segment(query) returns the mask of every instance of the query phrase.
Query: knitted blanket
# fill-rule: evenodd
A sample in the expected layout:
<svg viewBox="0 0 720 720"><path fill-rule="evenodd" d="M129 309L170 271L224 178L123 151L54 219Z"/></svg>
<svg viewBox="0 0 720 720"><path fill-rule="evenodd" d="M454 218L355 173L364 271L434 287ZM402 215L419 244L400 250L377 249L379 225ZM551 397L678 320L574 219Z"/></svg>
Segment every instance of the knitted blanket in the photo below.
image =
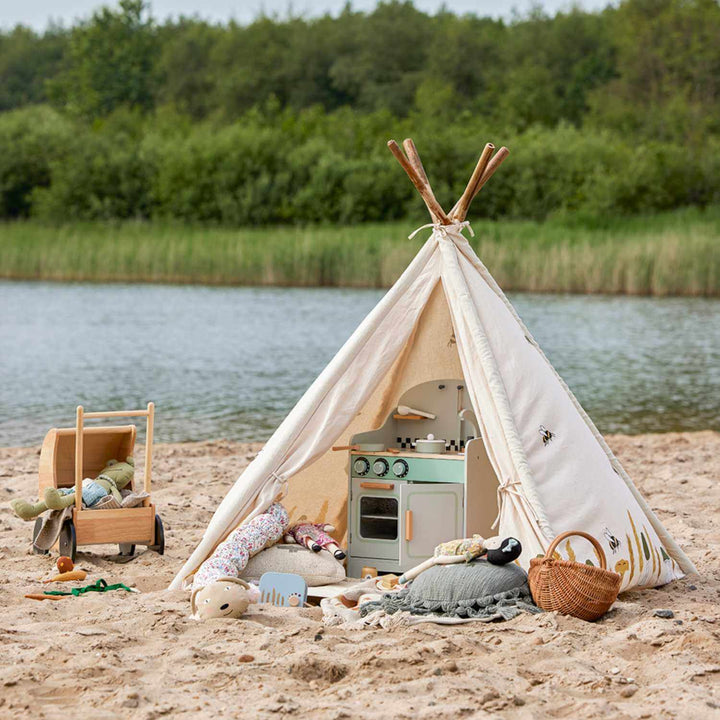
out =
<svg viewBox="0 0 720 720"><path fill-rule="evenodd" d="M380 600L361 604L359 611L362 618L379 610L392 614L405 611L416 616L437 615L450 618L481 620L509 620L524 611L532 613L542 612L532 601L525 571L513 563L501 566L490 564L484 558L473 562L432 567L424 572L405 588L396 593L383 595Z"/></svg>

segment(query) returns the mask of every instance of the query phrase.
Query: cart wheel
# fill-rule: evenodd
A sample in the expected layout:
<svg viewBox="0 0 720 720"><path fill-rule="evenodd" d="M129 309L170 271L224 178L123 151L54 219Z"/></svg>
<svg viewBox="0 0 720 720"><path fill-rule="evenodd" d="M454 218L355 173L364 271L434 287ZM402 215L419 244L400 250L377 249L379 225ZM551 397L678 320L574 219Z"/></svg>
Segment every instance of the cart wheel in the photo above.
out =
<svg viewBox="0 0 720 720"><path fill-rule="evenodd" d="M76 533L73 522L70 520L66 520L61 529L59 537L59 551L62 556L70 557L71 561L75 562L77 545L76 538Z"/></svg>
<svg viewBox="0 0 720 720"><path fill-rule="evenodd" d="M48 555L50 551L41 549L35 547L34 543L43 525L43 520L41 517L37 517L34 525L32 539L33 537L33 554L44 555Z"/></svg>
<svg viewBox="0 0 720 720"><path fill-rule="evenodd" d="M148 548L155 551L160 555L164 555L165 545L164 528L160 516L156 514L155 517L155 545L149 545Z"/></svg>
<svg viewBox="0 0 720 720"><path fill-rule="evenodd" d="M133 556L135 552L135 544L128 543L119 544L119 555L124 556Z"/></svg>

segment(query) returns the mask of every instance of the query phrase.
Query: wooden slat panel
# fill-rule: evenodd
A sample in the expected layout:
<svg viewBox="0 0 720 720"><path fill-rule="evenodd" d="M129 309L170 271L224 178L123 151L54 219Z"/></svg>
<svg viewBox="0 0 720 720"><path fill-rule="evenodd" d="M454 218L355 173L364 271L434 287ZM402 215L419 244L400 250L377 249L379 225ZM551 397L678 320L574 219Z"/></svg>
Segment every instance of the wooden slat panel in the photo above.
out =
<svg viewBox="0 0 720 720"><path fill-rule="evenodd" d="M45 488L50 487L57 487L56 482L56 475L57 469L55 461L56 459L56 449L58 441L58 430L53 428L47 434L42 445L39 463L39 489L38 494L39 498L43 498Z"/></svg>
<svg viewBox="0 0 720 720"><path fill-rule="evenodd" d="M123 462L128 455L132 455L135 441L136 429L134 425L118 426L84 427L83 477L95 478L105 466L108 460L114 458ZM72 487L74 483L75 453L75 428L51 430L45 440L48 445L47 454L44 460L45 442L41 453L40 484L41 490L48 486L55 487ZM51 446L51 433L53 438Z"/></svg>
<svg viewBox="0 0 720 720"><path fill-rule="evenodd" d="M82 545L118 543L154 544L154 525L155 509L153 504L147 507L128 508L109 510L85 510L73 513L73 519L75 526L78 546Z"/></svg>

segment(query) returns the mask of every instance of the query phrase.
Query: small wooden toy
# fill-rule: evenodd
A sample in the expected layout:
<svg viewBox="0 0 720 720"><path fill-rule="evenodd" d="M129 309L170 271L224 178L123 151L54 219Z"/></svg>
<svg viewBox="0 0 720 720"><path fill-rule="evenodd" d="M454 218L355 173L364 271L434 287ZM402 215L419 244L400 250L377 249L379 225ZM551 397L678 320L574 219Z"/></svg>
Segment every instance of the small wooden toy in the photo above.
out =
<svg viewBox="0 0 720 720"><path fill-rule="evenodd" d="M301 576L290 573L268 572L262 575L259 586L260 594L260 603L276 605L282 607L301 607L305 604L307 597L307 583Z"/></svg>
<svg viewBox="0 0 720 720"><path fill-rule="evenodd" d="M94 479L111 458L125 458L132 455L136 436L136 425L85 427L84 420L123 417L146 417L146 438L143 491L150 493L154 418L154 404L150 402L145 410L96 412L85 412L82 406L77 407L75 428L53 428L47 433L41 450L39 472L39 497L43 496L46 487L61 488L75 487L75 504L71 516L62 526L58 542L60 553L74 563L77 546L116 543L120 546L120 554L133 555L137 544L146 545L160 554L164 554L164 531L161 519L156 513L150 497L146 498L141 506L115 509L82 509L82 483L85 476ZM42 518L37 519L33 535L34 541L42 526Z"/></svg>

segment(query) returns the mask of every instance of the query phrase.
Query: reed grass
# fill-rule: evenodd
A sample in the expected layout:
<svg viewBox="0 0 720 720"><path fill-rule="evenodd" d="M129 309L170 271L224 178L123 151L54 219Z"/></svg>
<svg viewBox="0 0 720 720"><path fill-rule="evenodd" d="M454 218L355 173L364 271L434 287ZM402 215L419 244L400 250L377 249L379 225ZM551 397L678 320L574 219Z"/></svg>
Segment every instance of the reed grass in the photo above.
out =
<svg viewBox="0 0 720 720"><path fill-rule="evenodd" d="M387 287L400 275L427 235L406 239L413 222L334 227L231 229L156 223L79 223L53 227L34 222L0 224L0 278L68 281L201 283L206 284L304 286ZM475 221L473 247L501 285L508 290L546 292L720 296L720 208L690 209L658 215L603 221L569 217L545 222Z"/></svg>

